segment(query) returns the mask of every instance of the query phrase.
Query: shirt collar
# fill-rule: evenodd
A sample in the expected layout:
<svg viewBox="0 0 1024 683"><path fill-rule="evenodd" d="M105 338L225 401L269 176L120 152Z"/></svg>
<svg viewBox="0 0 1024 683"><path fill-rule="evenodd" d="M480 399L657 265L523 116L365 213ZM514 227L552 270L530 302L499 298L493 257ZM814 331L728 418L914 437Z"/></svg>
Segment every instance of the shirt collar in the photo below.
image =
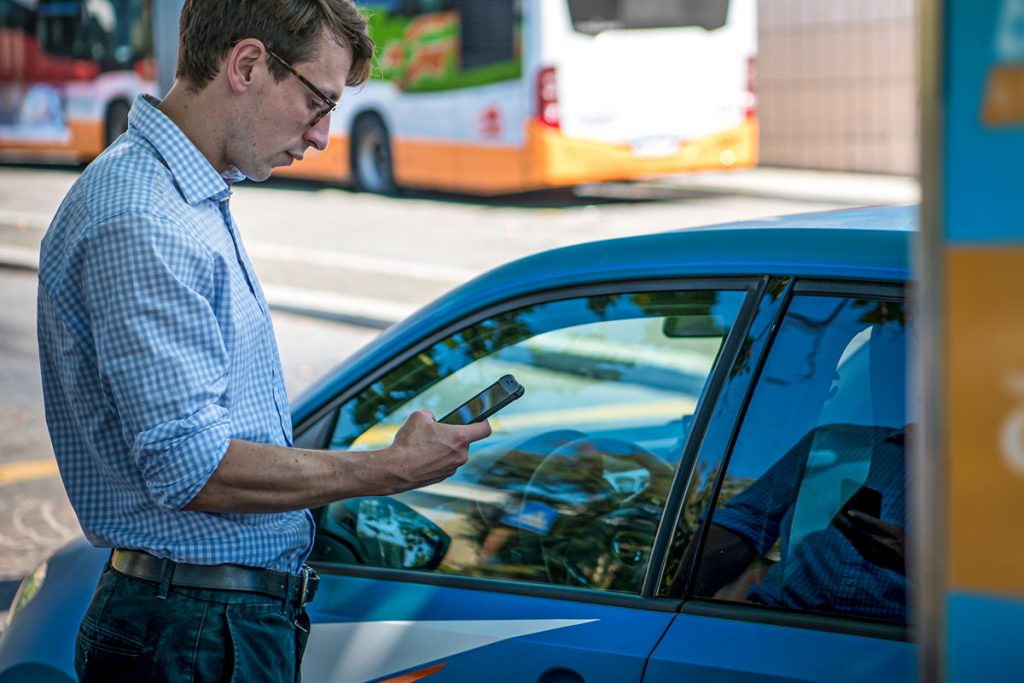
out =
<svg viewBox="0 0 1024 683"><path fill-rule="evenodd" d="M244 178L233 166L222 175L217 172L206 158L176 124L158 109L161 100L141 93L136 98L128 118L128 129L148 141L163 158L186 202L192 206L208 199L219 201L228 197L231 193L230 184Z"/></svg>

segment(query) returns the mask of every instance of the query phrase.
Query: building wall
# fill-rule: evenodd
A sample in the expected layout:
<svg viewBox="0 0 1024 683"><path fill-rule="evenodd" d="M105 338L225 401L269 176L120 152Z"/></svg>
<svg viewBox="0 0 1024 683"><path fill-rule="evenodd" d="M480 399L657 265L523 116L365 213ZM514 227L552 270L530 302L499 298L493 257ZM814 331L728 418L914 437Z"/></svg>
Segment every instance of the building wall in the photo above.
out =
<svg viewBox="0 0 1024 683"><path fill-rule="evenodd" d="M914 0L759 0L759 50L757 82L761 125L761 165L916 175L918 130L917 65L917 9Z"/></svg>

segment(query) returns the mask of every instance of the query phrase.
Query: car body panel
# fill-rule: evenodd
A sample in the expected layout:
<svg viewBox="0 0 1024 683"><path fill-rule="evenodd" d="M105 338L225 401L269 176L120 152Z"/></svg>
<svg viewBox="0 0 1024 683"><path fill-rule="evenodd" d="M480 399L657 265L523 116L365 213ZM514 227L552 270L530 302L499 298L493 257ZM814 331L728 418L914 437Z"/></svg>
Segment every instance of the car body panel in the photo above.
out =
<svg viewBox="0 0 1024 683"><path fill-rule="evenodd" d="M672 620L673 613L517 594L351 576L323 576L320 592L310 610L315 622L303 667L304 679L320 681L351 681L372 680L440 665L445 665L431 680L473 680L488 674L502 680L534 680L551 670L574 671L589 681L639 681L650 650ZM344 662L345 670L336 671L339 662Z"/></svg>
<svg viewBox="0 0 1024 683"><path fill-rule="evenodd" d="M808 681L837 680L866 683L885 681L913 681L917 653L916 647L907 642L788 626L719 618L703 615L679 614L651 658L643 683L665 683L683 680L712 680L726 682Z"/></svg>
<svg viewBox="0 0 1024 683"><path fill-rule="evenodd" d="M74 681L74 646L79 625L91 599L100 574L110 554L110 550L94 548L83 539L76 539L49 558L46 578L38 594L6 629L0 638L0 683L43 683L51 679L55 681Z"/></svg>

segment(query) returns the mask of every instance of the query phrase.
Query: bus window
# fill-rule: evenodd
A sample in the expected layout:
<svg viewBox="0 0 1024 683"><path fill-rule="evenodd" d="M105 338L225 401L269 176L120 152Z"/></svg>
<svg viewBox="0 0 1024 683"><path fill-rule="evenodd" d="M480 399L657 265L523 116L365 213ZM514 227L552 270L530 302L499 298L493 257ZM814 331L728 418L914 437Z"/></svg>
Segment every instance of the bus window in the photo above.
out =
<svg viewBox="0 0 1024 683"><path fill-rule="evenodd" d="M423 14L427 14L445 11L453 7L453 0L366 0L359 3L360 7L371 12L381 12L394 16L413 17Z"/></svg>
<svg viewBox="0 0 1024 683"><path fill-rule="evenodd" d="M42 51L54 56L67 57L87 57L78 53L81 44L76 41L81 10L79 3L44 2L40 5L37 27L39 42Z"/></svg>
<svg viewBox="0 0 1024 683"><path fill-rule="evenodd" d="M512 60L516 57L515 48L516 14L513 0L459 0L456 5L461 17L460 37L461 45L461 66L465 69Z"/></svg>
<svg viewBox="0 0 1024 683"><path fill-rule="evenodd" d="M726 23L730 0L567 0L575 31L592 35L607 30L638 29L697 26L710 30L722 28Z"/></svg>
<svg viewBox="0 0 1024 683"><path fill-rule="evenodd" d="M35 18L33 12L12 0L0 0L0 28L5 29L14 29L28 33L34 33L35 29Z"/></svg>
<svg viewBox="0 0 1024 683"><path fill-rule="evenodd" d="M87 0L83 2L69 2L61 0L43 0L39 7L38 35L41 49L50 55L95 61L106 71L132 67L135 60L143 57L151 47L151 33L148 3L143 0Z"/></svg>
<svg viewBox="0 0 1024 683"><path fill-rule="evenodd" d="M419 8L418 13L428 13L445 11L450 9L454 6L452 0L419 0L418 4Z"/></svg>

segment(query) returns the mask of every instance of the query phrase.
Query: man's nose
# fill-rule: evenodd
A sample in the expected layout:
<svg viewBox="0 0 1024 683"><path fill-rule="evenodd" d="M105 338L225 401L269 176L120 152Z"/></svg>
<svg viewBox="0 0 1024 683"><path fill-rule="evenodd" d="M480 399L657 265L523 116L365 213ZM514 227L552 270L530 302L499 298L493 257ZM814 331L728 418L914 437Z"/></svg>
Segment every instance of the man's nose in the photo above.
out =
<svg viewBox="0 0 1024 683"><path fill-rule="evenodd" d="M308 128L304 138L311 146L320 151L325 150L328 144L331 114L328 114L314 125Z"/></svg>

